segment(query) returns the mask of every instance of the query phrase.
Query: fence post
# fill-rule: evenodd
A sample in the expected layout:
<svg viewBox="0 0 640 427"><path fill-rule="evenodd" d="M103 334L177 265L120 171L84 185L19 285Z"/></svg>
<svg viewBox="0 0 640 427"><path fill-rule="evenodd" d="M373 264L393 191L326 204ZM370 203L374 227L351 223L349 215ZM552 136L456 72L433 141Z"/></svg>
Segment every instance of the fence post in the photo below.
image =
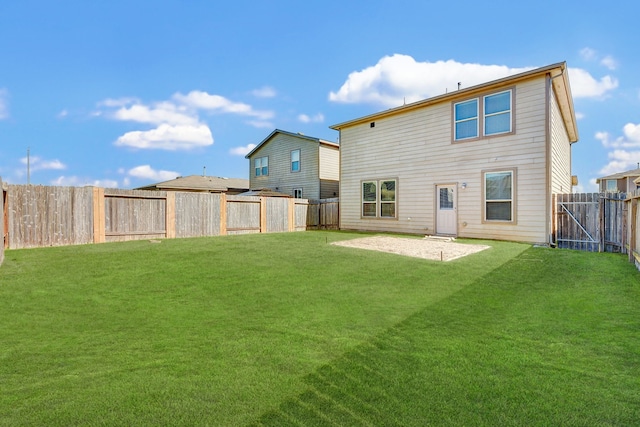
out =
<svg viewBox="0 0 640 427"><path fill-rule="evenodd" d="M166 191L165 208L165 216L166 214L165 222L166 238L176 238L176 220L175 203L176 205L175 193L171 191Z"/></svg>
<svg viewBox="0 0 640 427"><path fill-rule="evenodd" d="M295 221L295 200L297 199L291 198L287 201L289 201L288 208L288 231L291 232L296 230Z"/></svg>
<svg viewBox="0 0 640 427"><path fill-rule="evenodd" d="M227 202L226 193L222 192L224 193L220 193L220 235L223 236L227 235Z"/></svg>
<svg viewBox="0 0 640 427"><path fill-rule="evenodd" d="M266 233L267 231L267 201L266 197L262 196L260 196L260 233Z"/></svg>
<svg viewBox="0 0 640 427"><path fill-rule="evenodd" d="M94 243L104 243L106 239L105 238L105 205L104 188L97 187L93 187L93 237Z"/></svg>

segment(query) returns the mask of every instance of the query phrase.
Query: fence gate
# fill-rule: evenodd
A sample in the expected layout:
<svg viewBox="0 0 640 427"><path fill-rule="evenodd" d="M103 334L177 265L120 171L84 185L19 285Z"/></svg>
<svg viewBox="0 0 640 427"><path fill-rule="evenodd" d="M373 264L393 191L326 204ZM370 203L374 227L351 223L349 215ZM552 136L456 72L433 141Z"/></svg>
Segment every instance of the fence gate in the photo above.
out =
<svg viewBox="0 0 640 427"><path fill-rule="evenodd" d="M557 247L562 248L599 252L616 252L625 253L626 220L625 209L626 193L583 193L579 194L555 194L555 230L554 234Z"/></svg>

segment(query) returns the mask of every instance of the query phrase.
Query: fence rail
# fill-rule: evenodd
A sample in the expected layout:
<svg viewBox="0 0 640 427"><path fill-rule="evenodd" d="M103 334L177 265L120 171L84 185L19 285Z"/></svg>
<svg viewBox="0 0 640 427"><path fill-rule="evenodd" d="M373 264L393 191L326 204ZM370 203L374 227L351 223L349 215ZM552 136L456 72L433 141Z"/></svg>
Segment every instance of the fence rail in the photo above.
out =
<svg viewBox="0 0 640 427"><path fill-rule="evenodd" d="M328 201L254 196L228 196L224 194L106 189L96 187L65 187L18 185L8 185L4 194L3 226L4 247L11 249L161 238L212 236L234 234L283 232L322 228L337 228L337 198Z"/></svg>

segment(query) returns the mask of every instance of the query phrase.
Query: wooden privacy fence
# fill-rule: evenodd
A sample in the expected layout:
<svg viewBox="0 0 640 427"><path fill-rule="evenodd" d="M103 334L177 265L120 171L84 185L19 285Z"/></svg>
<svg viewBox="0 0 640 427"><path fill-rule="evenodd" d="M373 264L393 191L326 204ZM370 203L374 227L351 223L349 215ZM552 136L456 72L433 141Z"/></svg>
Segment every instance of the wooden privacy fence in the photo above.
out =
<svg viewBox="0 0 640 427"><path fill-rule="evenodd" d="M5 233L5 247L14 249L32 247L68 245L144 239L210 236L235 234L299 231L318 228L337 228L337 199L332 199L328 202L276 197L230 196L223 194L131 190L106 189L97 187L64 187L17 185L8 185L6 191L4 215ZM327 220L336 221L328 224Z"/></svg>
<svg viewBox="0 0 640 427"><path fill-rule="evenodd" d="M627 205L625 193L579 193L574 194L558 194L554 195L555 240L557 247L589 251L626 253L627 231Z"/></svg>

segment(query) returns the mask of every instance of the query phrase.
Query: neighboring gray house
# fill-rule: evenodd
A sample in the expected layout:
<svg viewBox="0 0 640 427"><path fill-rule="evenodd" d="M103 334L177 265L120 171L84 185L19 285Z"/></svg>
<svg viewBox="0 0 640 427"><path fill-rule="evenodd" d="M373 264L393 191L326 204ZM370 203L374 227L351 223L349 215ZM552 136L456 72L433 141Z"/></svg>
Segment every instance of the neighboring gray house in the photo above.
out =
<svg viewBox="0 0 640 427"><path fill-rule="evenodd" d="M562 62L354 119L330 127L340 132L340 229L429 234L538 243L549 243L552 237L552 194L571 193L574 180L571 173L571 147L579 138L566 63Z"/></svg>
<svg viewBox="0 0 640 427"><path fill-rule="evenodd" d="M180 176L174 179L137 188L137 190L154 190L171 191L194 192L223 193L231 195L235 195L249 190L249 180L237 178L228 178L207 176L195 175L183 177Z"/></svg>
<svg viewBox="0 0 640 427"><path fill-rule="evenodd" d="M245 157L250 160L250 190L267 189L290 195L295 198L320 199L338 197L339 187L339 144L297 133L275 129L250 152Z"/></svg>
<svg viewBox="0 0 640 427"><path fill-rule="evenodd" d="M626 193L635 191L640 188L640 168L631 170L614 174L596 179L596 183L599 183L599 192L619 192Z"/></svg>

